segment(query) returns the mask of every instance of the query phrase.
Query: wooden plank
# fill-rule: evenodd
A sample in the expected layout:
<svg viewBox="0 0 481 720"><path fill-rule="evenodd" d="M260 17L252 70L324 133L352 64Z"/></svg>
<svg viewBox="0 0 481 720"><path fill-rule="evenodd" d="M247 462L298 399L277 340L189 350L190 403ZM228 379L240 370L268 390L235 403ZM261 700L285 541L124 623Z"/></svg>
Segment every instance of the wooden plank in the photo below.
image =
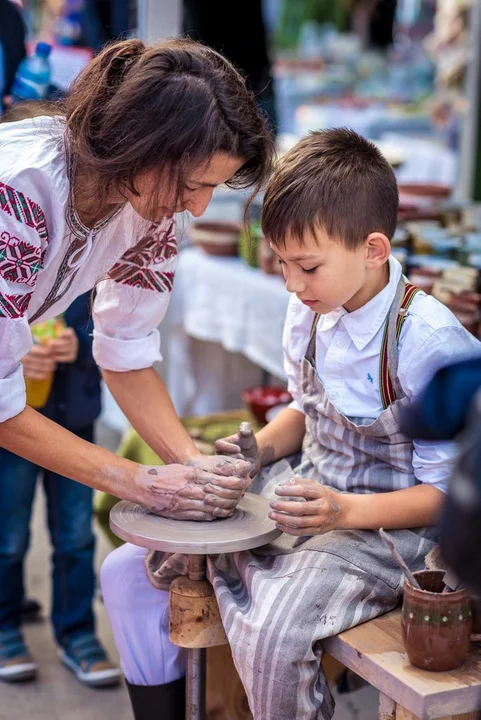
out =
<svg viewBox="0 0 481 720"><path fill-rule="evenodd" d="M481 707L481 651L477 646L473 646L469 655L462 667L454 671L442 673L433 673L414 668L409 662L402 642L400 620L400 609L324 641L323 646L329 654L358 674L406 710L423 719L439 718L478 711Z"/></svg>
<svg viewBox="0 0 481 720"><path fill-rule="evenodd" d="M437 719L439 720L479 720L480 716L480 712L474 712L472 713L464 713L460 715L455 715L445 716L442 718ZM395 720L420 720L417 717L405 709L398 706L396 711Z"/></svg>

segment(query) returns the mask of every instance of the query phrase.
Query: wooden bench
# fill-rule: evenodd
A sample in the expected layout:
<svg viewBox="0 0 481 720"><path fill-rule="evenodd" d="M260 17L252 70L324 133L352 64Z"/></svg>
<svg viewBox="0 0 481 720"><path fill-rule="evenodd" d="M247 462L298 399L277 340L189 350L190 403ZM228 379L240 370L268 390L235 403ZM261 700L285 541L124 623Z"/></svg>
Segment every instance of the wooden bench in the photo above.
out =
<svg viewBox="0 0 481 720"><path fill-rule="evenodd" d="M323 644L324 649L334 658L359 675L380 691L379 720L477 720L481 718L481 647L472 643L469 655L462 667L454 671L441 673L423 671L410 665L402 642L400 616L402 612L398 609L392 612L326 640Z"/></svg>
<svg viewBox="0 0 481 720"><path fill-rule="evenodd" d="M323 661L324 670L329 681L333 681L342 666L346 666L380 691L379 720L481 720L481 648L472 644L470 654L462 667L455 671L444 673L426 672L413 667L408 661L401 638L400 609L385 615L324 641L323 645L326 652ZM208 649L207 682L207 720L251 720L252 716L249 711L244 691L234 666L228 645Z"/></svg>

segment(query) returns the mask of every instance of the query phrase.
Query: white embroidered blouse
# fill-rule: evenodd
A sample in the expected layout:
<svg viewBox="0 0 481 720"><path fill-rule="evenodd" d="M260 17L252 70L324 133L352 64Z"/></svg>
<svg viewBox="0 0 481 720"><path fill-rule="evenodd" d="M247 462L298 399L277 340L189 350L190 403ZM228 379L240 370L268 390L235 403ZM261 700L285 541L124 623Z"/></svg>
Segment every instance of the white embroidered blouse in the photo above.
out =
<svg viewBox="0 0 481 720"><path fill-rule="evenodd" d="M0 423L19 414L26 405L25 385L20 360L29 350L33 343L29 324L62 314L77 296L95 287L96 295L93 308L94 330L93 355L101 368L116 371L125 371L149 367L161 358L158 327L166 312L173 283L177 251L173 217L154 225L144 220L127 203L91 230L83 226L69 200L69 176L63 119L43 117L0 125Z"/></svg>

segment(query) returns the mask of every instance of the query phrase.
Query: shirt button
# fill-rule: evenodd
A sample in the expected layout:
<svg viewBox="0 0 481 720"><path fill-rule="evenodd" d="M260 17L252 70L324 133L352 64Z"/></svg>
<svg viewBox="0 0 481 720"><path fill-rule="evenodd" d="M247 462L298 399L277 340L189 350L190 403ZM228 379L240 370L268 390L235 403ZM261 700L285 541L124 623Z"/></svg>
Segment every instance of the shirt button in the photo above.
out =
<svg viewBox="0 0 481 720"><path fill-rule="evenodd" d="M331 395L331 399L333 400L337 400L339 396L337 392L332 392Z"/></svg>
<svg viewBox="0 0 481 720"><path fill-rule="evenodd" d="M343 340L339 340L336 344L337 347L341 349L343 349L345 345L345 344Z"/></svg>

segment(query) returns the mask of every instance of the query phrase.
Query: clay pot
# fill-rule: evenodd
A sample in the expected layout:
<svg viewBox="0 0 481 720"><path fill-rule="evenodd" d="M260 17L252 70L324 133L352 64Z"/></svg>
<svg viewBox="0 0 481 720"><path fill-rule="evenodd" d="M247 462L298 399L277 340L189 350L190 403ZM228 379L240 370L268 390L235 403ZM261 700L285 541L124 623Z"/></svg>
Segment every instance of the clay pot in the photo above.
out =
<svg viewBox="0 0 481 720"><path fill-rule="evenodd" d="M436 671L446 671L453 670L462 664L468 651L472 624L472 617L469 593L464 589L454 592L442 593L444 572L427 570L413 573L422 589L414 588L409 582L405 582L401 625L404 645L410 661L415 666L425 670Z"/></svg>
<svg viewBox="0 0 481 720"><path fill-rule="evenodd" d="M471 596L472 625L472 635L471 640L478 642L481 640L481 596Z"/></svg>
<svg viewBox="0 0 481 720"><path fill-rule="evenodd" d="M277 257L271 248L268 241L265 237L261 237L258 244L258 254L257 258L258 262L258 266L265 274L278 275L282 276L282 268Z"/></svg>
<svg viewBox="0 0 481 720"><path fill-rule="evenodd" d="M217 221L200 221L194 223L190 230L190 234L192 241L210 255L223 256L236 256L238 251L238 246L241 230L241 224Z"/></svg>

